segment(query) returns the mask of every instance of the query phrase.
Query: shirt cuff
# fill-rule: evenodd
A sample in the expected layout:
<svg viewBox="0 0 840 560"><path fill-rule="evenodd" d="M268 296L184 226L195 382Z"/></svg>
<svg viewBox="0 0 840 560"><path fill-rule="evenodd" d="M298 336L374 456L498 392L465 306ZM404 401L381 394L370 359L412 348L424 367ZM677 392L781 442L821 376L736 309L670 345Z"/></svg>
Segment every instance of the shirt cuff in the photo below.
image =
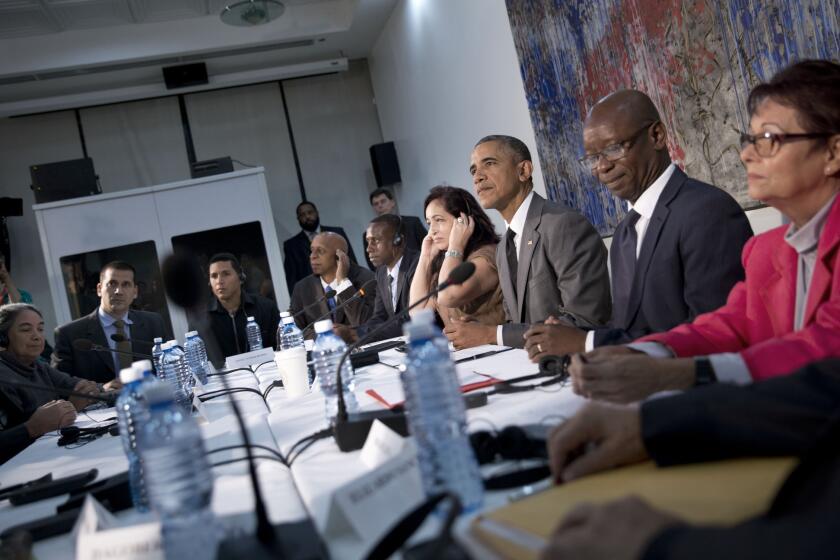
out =
<svg viewBox="0 0 840 560"><path fill-rule="evenodd" d="M739 353L720 353L708 356L718 382L740 385L746 385L752 383L752 377L746 364L742 357Z"/></svg>
<svg viewBox="0 0 840 560"><path fill-rule="evenodd" d="M626 345L627 347L641 352L655 358L671 358L675 357L673 352L663 344L656 342L634 342Z"/></svg>
<svg viewBox="0 0 840 560"><path fill-rule="evenodd" d="M585 340L585 352L591 352L594 348L594 343L595 331L591 330L587 332Z"/></svg>
<svg viewBox="0 0 840 560"><path fill-rule="evenodd" d="M349 279L345 278L340 284L336 284L335 280L329 285L336 291L337 295L348 289L354 288L353 284Z"/></svg>
<svg viewBox="0 0 840 560"><path fill-rule="evenodd" d="M503 325L499 325L497 326L497 330L496 337L497 345L502 346L504 346L503 331Z"/></svg>

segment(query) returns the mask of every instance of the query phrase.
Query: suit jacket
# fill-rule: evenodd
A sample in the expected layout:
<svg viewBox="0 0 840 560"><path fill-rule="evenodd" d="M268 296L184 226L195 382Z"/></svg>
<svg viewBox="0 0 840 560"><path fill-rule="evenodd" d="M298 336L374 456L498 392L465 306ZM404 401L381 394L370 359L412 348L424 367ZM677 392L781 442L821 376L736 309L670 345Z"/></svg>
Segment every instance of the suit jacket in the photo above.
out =
<svg viewBox="0 0 840 560"><path fill-rule="evenodd" d="M497 245L496 260L508 323L503 326L503 341L506 346L524 347L523 336L530 324L542 321L553 315L581 328L590 328L606 324L610 317L611 301L606 249L595 229L582 215L561 204L546 200L535 193L528 211L521 239L517 271L514 276L509 269L504 241Z"/></svg>
<svg viewBox="0 0 840 560"><path fill-rule="evenodd" d="M310 252L310 239L303 230L283 243L284 265L287 287L290 294L297 283L307 276L313 274L309 260ZM347 240L348 246L348 255L352 263L357 263L352 247L345 231L340 227L320 226L320 231L337 233Z"/></svg>
<svg viewBox="0 0 840 560"><path fill-rule="evenodd" d="M749 240L744 249L742 258L747 278L732 289L725 305L717 310L697 317L693 323L681 325L667 332L644 337L639 341L654 341L666 345L680 357L704 355L726 352L740 352L753 378L757 380L784 374L816 360L840 355L840 244L840 203L835 199L818 243L817 258L811 281L802 329L794 332L795 296L798 255L783 239L788 226L781 226Z"/></svg>
<svg viewBox="0 0 840 560"><path fill-rule="evenodd" d="M105 347L109 346L105 333L99 320L98 308L88 315L56 328L55 333L55 346L51 361L52 367L76 377L103 383L113 380L117 374L114 364L113 353L105 350L78 350L71 344L78 339L87 339L98 345ZM132 351L139 354L151 355L153 338L158 337L167 339L168 333L161 315L153 312L130 310L127 317L133 322L129 327Z"/></svg>
<svg viewBox="0 0 840 560"><path fill-rule="evenodd" d="M325 293L319 276L311 274L296 284L292 293L290 311L294 315L302 311L295 319L297 324L303 331L306 338L314 338L314 322L324 315L328 317L329 309L327 301L323 299ZM359 299L360 305L351 304L346 307L335 312L333 323L357 326L367 321L373 313L376 291L372 284L366 288L366 294ZM337 294L336 299L336 306L340 305L355 295L358 290L376 278L373 272L352 263L347 276L353 286Z"/></svg>
<svg viewBox="0 0 840 560"><path fill-rule="evenodd" d="M667 529L652 540L643 556L644 560L675 559L740 559L835 558L840 544L840 366L840 360L828 360L810 365L790 375L743 387L721 384L694 390L672 397L646 401L641 408L643 437L646 449L660 466L747 456L799 456L801 461L781 487L767 513L733 527L693 527L682 525Z"/></svg>
<svg viewBox="0 0 840 560"><path fill-rule="evenodd" d="M403 227L405 231L405 249L419 253L421 249L423 238L427 235L427 231L418 217L403 215L401 218L403 223ZM366 232L363 232L363 244L365 252L365 258L369 269L376 270L367 254L367 245Z"/></svg>
<svg viewBox="0 0 840 560"><path fill-rule="evenodd" d="M358 332L360 337L370 332L391 318L397 313L406 310L409 305L410 286L419 260L419 252L406 250L403 255L397 274L397 305L395 310L392 301L390 291L390 282L386 265L379 266L376 271L376 293L373 313L371 317L359 327ZM370 342L396 337L402 335L402 321L394 324L369 340Z"/></svg>
<svg viewBox="0 0 840 560"><path fill-rule="evenodd" d="M631 285L629 304L624 310L613 305L610 327L596 329L594 337L595 346L626 343L650 333L663 332L723 305L731 288L745 277L740 257L743 246L752 235L752 230L742 209L728 193L713 186L690 178L677 167L660 196L644 236L633 278L624 278L617 276L615 260L621 258L619 246L615 243L610 251L613 291L617 285ZM614 239L618 238L629 226L626 219L618 225Z"/></svg>

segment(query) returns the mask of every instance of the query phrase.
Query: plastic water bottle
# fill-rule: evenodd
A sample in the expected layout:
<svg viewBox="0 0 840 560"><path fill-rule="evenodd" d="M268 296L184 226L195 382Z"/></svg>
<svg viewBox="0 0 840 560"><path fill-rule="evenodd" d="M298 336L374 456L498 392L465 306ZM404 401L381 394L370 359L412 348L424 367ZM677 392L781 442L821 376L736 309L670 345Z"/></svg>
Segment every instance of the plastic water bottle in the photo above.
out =
<svg viewBox="0 0 840 560"><path fill-rule="evenodd" d="M162 377L162 364L160 360L163 353L162 347L163 343L163 339L160 337L156 337L152 340L154 344L151 352L152 358L152 362L154 366L154 372L158 377Z"/></svg>
<svg viewBox="0 0 840 560"><path fill-rule="evenodd" d="M280 341L280 349L283 350L299 347L304 347L304 339L302 331L298 327L289 313L286 316L281 318L281 330L278 336L278 340Z"/></svg>
<svg viewBox="0 0 840 560"><path fill-rule="evenodd" d="M337 373L338 364L347 347L343 340L332 332L333 324L331 320L327 319L315 323L315 331L317 335L312 353L316 379L325 398L325 415L328 422L332 423L336 415L338 406ZM344 391L344 398L348 412L356 409L357 405L353 391L354 387L354 373L348 357L342 368L342 379Z"/></svg>
<svg viewBox="0 0 840 560"><path fill-rule="evenodd" d="M198 335L197 331L189 331L186 335L184 347L187 363L193 377L203 384L207 382L208 366L206 352L202 339Z"/></svg>
<svg viewBox="0 0 840 560"><path fill-rule="evenodd" d="M195 379L193 378L191 370L188 364L185 351L182 347L178 345L177 340L172 340L172 351L179 359L178 378L182 388L189 398L192 396Z"/></svg>
<svg viewBox="0 0 840 560"><path fill-rule="evenodd" d="M144 484L142 463L137 450L139 430L147 423L149 415L148 409L143 392L144 370L133 366L121 370L119 378L123 384L123 388L115 404L121 440L129 463L129 481L132 500L135 508L141 512L148 511L148 502ZM151 363L147 361L150 368Z"/></svg>
<svg viewBox="0 0 840 560"><path fill-rule="evenodd" d="M181 380L185 375L186 365L182 355L176 352L175 341L169 341L163 347L162 365L163 377L173 393L175 402L186 412L191 412L192 408L192 404L189 396L184 390Z"/></svg>
<svg viewBox="0 0 840 560"><path fill-rule="evenodd" d="M406 367L401 375L406 401L405 405L410 433L415 437L419 463L425 491L430 496L441 491L449 491L458 495L466 512L473 511L481 506L483 499L483 485L478 465L467 435L466 414L454 363L449 352L448 342L435 325L432 311L417 314L403 329L408 339Z"/></svg>
<svg viewBox="0 0 840 560"><path fill-rule="evenodd" d="M263 344L259 325L255 322L255 318L252 316L247 317L246 331L247 339L249 347L249 351L255 351L263 348Z"/></svg>
<svg viewBox="0 0 840 560"><path fill-rule="evenodd" d="M157 384L144 391L149 408L149 419L141 433L138 448L143 464L146 488L150 506L160 517L164 553L166 558L210 559L215 557L218 531L210 508L213 486L213 478L207 458L201 432L194 419L175 402L168 386Z"/></svg>

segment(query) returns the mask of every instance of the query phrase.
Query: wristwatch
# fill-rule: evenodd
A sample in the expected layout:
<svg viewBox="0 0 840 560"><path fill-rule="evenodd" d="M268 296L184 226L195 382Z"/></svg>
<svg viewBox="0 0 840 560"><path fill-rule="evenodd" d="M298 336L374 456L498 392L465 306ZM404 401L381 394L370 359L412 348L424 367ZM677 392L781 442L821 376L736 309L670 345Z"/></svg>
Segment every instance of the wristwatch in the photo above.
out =
<svg viewBox="0 0 840 560"><path fill-rule="evenodd" d="M453 250L448 250L444 253L445 257L450 257L463 258L463 253Z"/></svg>
<svg viewBox="0 0 840 560"><path fill-rule="evenodd" d="M706 355L701 357L695 357L694 361L695 367L695 378L694 385L695 387L699 386L708 385L717 382L717 378L712 365L708 357Z"/></svg>

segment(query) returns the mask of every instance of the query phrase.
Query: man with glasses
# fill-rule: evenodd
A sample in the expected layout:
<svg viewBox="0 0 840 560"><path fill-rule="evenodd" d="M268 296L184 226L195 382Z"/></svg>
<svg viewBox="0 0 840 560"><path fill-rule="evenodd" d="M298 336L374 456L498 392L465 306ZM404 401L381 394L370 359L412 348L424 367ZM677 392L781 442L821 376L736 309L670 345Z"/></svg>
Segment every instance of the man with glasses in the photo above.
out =
<svg viewBox="0 0 840 560"><path fill-rule="evenodd" d="M168 337L162 316L156 313L129 309L138 294L135 268L123 261L112 261L101 269L97 292L101 302L98 308L88 315L58 327L55 331L55 347L52 359L52 366L73 376L104 384L117 378L120 370L130 366L132 362L142 356L151 354L152 342L155 337ZM83 350L74 347L73 342L78 339L85 339L102 348Z"/></svg>
<svg viewBox="0 0 840 560"><path fill-rule="evenodd" d="M578 161L615 195L628 203L630 211L616 229L610 251L613 305L610 325L585 332L565 325L549 324L536 325L526 333L526 348L535 362L544 355L588 351L600 346L622 344L651 333L665 331L723 305L730 290L745 275L740 260L742 247L752 233L748 220L737 202L723 190L688 177L670 159L667 147L667 132L655 106L646 94L634 90L621 90L602 99L591 109L584 124L584 146L586 154Z"/></svg>

